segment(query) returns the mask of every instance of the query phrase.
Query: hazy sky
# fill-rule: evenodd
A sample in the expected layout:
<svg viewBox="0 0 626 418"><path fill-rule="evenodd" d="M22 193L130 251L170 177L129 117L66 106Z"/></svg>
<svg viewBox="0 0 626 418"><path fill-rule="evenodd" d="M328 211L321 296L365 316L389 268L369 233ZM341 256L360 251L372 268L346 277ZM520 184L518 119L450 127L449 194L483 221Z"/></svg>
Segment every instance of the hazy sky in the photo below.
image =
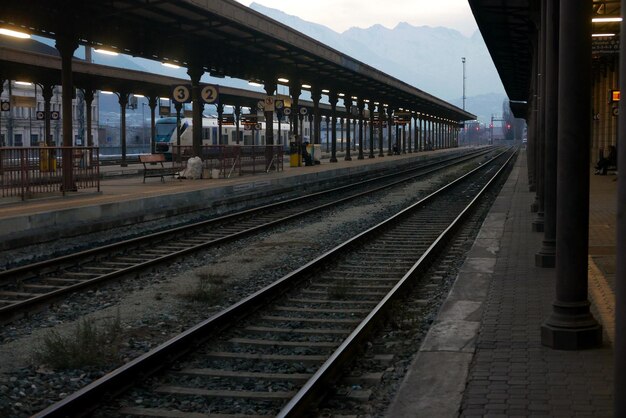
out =
<svg viewBox="0 0 626 418"><path fill-rule="evenodd" d="M406 22L415 26L444 26L455 29L467 36L473 34L477 27L469 6L468 0L395 0L391 1L377 0L256 0L255 2L271 8L278 9L288 14L297 16L308 21L325 25L338 32L342 32L353 26L364 28L377 24L381 24L386 27L393 28L400 22ZM249 0L236 0L248 6L253 2Z"/></svg>

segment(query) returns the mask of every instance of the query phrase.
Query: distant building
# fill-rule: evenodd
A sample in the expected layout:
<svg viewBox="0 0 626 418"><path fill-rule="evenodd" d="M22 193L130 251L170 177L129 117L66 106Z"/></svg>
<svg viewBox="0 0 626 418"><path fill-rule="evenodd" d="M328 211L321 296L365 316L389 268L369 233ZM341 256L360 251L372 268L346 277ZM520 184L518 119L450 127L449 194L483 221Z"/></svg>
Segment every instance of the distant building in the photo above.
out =
<svg viewBox="0 0 626 418"><path fill-rule="evenodd" d="M44 101L41 88L35 84L25 85L18 81L5 80L0 98L4 108L0 115L0 146L19 147L38 146L41 142L45 142L44 133ZM72 106L73 146L87 146L85 104L81 92L78 92ZM54 86L53 95L50 105L50 144L63 145L62 129L61 86ZM94 146L98 146L98 100L94 99L91 106L92 120L92 133ZM10 110L4 110L7 106Z"/></svg>
<svg viewBox="0 0 626 418"><path fill-rule="evenodd" d="M44 102L41 86L30 83L22 83L18 80L11 80L1 79L2 85L0 120L0 146L21 147L38 146L41 142L45 142L44 133ZM81 91L78 90L72 106L73 145L78 146L87 145L85 105ZM54 86L50 107L50 116L51 121L50 138L50 144L63 145L62 130L61 86ZM40 54L59 56L56 49L32 39L20 40L2 36L0 40L0 47L18 49ZM92 134L94 146L98 146L98 100L96 96L93 101L90 109L92 117Z"/></svg>

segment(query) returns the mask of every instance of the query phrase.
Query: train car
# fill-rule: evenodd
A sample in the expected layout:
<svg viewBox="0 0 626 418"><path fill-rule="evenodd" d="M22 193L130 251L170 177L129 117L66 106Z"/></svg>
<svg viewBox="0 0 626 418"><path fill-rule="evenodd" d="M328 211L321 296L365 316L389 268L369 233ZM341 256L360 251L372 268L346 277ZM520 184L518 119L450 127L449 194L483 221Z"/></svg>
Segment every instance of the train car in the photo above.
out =
<svg viewBox="0 0 626 418"><path fill-rule="evenodd" d="M236 127L232 125L222 125L221 141L218 137L218 130L219 128L217 118L213 117L203 117L202 124L202 145L237 145L265 145L265 122L261 122L252 129L240 125L239 134L239 141L237 141L236 134ZM171 154L174 146L177 142L176 121L176 117L164 117L156 121L155 152L160 153ZM191 118L182 118L181 123L180 146L191 146L193 142L193 126ZM274 143L286 146L289 144L289 123L281 123L281 134L279 139L278 134L278 122L274 120Z"/></svg>

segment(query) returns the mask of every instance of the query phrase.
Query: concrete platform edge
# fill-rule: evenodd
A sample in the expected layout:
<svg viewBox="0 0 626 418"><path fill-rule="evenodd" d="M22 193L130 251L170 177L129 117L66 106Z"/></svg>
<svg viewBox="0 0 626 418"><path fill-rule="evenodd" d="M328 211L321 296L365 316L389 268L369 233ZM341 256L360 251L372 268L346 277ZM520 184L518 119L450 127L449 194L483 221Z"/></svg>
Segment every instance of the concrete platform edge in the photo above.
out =
<svg viewBox="0 0 626 418"><path fill-rule="evenodd" d="M31 244L50 241L57 238L73 236L80 233L91 232L157 219L178 214L200 211L205 215L217 215L275 201L276 196L298 186L301 190L294 190L293 197L303 189L311 193L321 189L332 183L337 186L365 178L374 171L389 171L405 168L429 158L434 161L463 151L454 149L444 151L437 155L422 154L399 160L380 160L371 164L328 168L328 163L323 171L309 172L303 171L296 174L287 175L283 172L266 175L248 176L228 180L218 179L206 188L167 194L167 199L163 199L163 195L151 196L140 196L141 178L137 178L137 196L115 201L88 203L82 203L79 196L63 198L69 207L61 209L22 214L18 216L4 217L0 216L0 234L3 238L0 250L22 245L27 241Z"/></svg>

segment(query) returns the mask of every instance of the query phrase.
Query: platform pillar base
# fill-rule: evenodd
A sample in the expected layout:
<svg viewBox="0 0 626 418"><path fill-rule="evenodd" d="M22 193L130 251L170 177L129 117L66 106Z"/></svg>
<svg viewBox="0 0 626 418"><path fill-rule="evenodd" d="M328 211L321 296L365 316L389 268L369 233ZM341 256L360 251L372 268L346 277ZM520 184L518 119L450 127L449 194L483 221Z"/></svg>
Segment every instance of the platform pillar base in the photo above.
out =
<svg viewBox="0 0 626 418"><path fill-rule="evenodd" d="M602 346L602 327L597 322L589 310L589 301L582 302L555 302L553 305L553 312L549 318L541 325L541 341L542 345L555 349L564 350L576 350L596 348Z"/></svg>
<svg viewBox="0 0 626 418"><path fill-rule="evenodd" d="M535 266L543 268L554 268L556 264L556 244L555 240L544 240L542 247L539 252L535 253Z"/></svg>

